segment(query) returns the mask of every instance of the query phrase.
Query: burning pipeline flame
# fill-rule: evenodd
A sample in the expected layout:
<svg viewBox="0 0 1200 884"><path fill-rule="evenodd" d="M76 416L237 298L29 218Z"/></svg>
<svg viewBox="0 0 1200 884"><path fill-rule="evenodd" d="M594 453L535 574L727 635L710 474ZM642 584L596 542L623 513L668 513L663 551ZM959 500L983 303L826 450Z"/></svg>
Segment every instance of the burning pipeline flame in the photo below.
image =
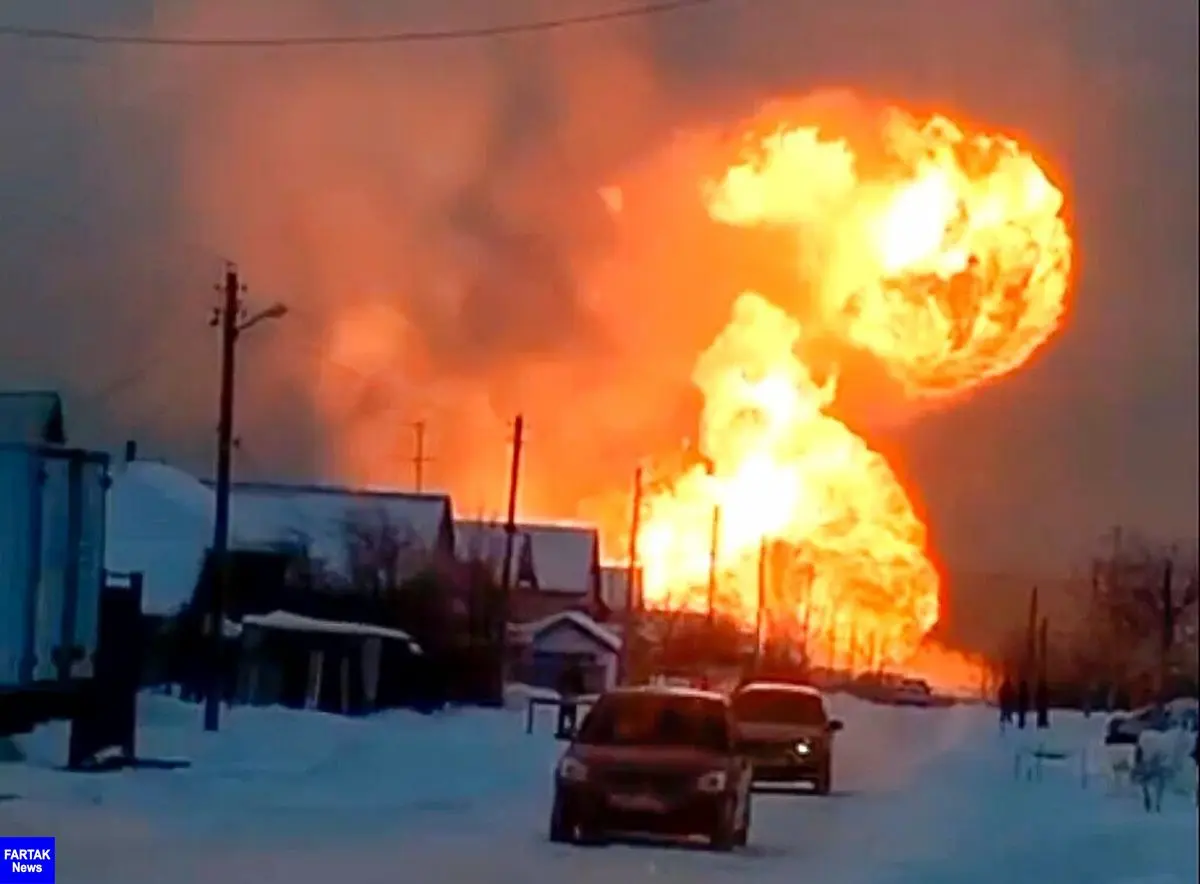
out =
<svg viewBox="0 0 1200 884"><path fill-rule="evenodd" d="M771 227L795 232L797 288L812 294L802 322L760 293L745 291L734 301L731 320L694 366L693 381L705 397L698 445L705 460L648 496L639 542L644 594L649 606L669 606L681 591L694 605L709 581L714 549L724 611L753 620L763 547L784 551L773 619L803 624L810 652L831 654L844 641L868 641L878 662L900 662L911 657L939 617L940 576L931 559L926 529L888 462L828 410L837 397L837 374L817 378L803 359L804 343L819 333L874 356L910 400L952 397L1019 368L1055 332L1065 313L1072 245L1063 216L1064 199L1031 155L1008 137L966 133L943 116L923 120L891 109L881 119L882 162L869 164L846 143L813 127L780 125L748 138L737 163L702 188L707 211L716 222L737 227Z"/></svg>

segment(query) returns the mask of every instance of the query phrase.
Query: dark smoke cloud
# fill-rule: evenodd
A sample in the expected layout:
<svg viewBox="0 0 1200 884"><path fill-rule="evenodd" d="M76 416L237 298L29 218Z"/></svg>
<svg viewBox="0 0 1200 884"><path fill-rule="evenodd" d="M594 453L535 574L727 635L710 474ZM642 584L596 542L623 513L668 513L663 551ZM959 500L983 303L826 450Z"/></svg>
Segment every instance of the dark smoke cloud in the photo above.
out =
<svg viewBox="0 0 1200 884"><path fill-rule="evenodd" d="M394 460L408 456L402 422L426 415L437 444L436 480L468 484L493 504L503 483L504 419L520 407L530 411L529 505L566 514L575 498L623 481L638 453L694 432L689 367L727 311L739 274L691 266L726 247L689 214L687 174L674 179L650 160L678 127L736 120L758 101L837 85L910 106L938 108L1029 137L1070 194L1081 263L1070 324L1032 365L972 400L881 441L919 491L942 553L953 563L1057 567L1114 519L1172 536L1195 534L1197 505L1197 13L1194 3L1061 2L828 4L733 0L708 10L622 27L496 43L322 52L230 54L0 43L0 370L9 385L58 385L70 394L68 420L83 440L108 444L135 432L153 449L204 472L211 449L213 336L204 324L223 256L240 261L257 303L286 299L294 315L245 339L241 382L243 470L305 476L326 472L341 429L360 427ZM0 13L5 21L142 33L302 33L471 24L600 6L599 1L386 3L381 0L61 3L15 0ZM394 355L314 376L338 316L368 301L393 317L368 323L404 345ZM612 219L595 190L633 168L626 213ZM313 399L320 382L334 384L344 405L335 427ZM113 393L109 383L149 363L155 370Z"/></svg>

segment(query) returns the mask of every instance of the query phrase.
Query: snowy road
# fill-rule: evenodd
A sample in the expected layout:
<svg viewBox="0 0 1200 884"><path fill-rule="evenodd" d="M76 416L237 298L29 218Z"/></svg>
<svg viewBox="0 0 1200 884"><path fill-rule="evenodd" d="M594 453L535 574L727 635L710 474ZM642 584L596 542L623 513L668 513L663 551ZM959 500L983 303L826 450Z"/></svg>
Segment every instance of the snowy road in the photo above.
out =
<svg viewBox="0 0 1200 884"><path fill-rule="evenodd" d="M553 881L676 884L741 880L835 884L1012 884L1029 881L1069 884L1179 884L1197 879L1196 817L1188 799L1178 795L1161 817L1142 814L1133 796L1107 796L1095 785L1085 791L1076 766L1049 770L1040 783L1013 782L1011 741L1001 740L986 709L908 710L841 703L848 730L840 738L835 796L767 796L756 799L751 847L736 855L718 856L695 850L620 845L586 849L549 845L545 839L550 770L559 747L544 734L524 736L518 714L472 711L428 719L403 714L359 722L262 710L237 710L227 733L204 739L194 710L157 700L149 706L143 752L174 755L184 750L195 763L189 771L67 776L37 764L52 758L48 734L31 741L29 765L0 767L0 789L24 796L0 805L0 833L58 836L60 881L67 884L247 884L275 880L298 884L439 884L454 880L479 884L539 884ZM1082 743L1081 724L1064 717L1053 738L1069 744Z"/></svg>

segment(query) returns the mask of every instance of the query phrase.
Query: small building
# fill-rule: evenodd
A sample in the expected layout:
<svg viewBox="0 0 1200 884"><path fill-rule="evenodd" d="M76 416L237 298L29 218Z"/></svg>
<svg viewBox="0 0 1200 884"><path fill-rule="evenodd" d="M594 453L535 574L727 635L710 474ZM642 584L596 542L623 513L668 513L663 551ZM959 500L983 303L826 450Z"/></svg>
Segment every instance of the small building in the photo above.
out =
<svg viewBox="0 0 1200 884"><path fill-rule="evenodd" d="M600 545L598 531L592 526L543 523L521 523L516 526L511 564L510 623L529 623L570 611L586 614L596 620L604 620L608 614L601 595ZM456 522L458 550L461 558L482 560L488 563L497 580L501 580L506 539L506 528L502 523L475 520Z"/></svg>
<svg viewBox="0 0 1200 884"><path fill-rule="evenodd" d="M405 703L414 678L407 676L419 665L422 649L403 631L373 625L316 619L279 610L264 614L248 614L241 623L241 645L236 694L240 702L256 705L278 705L301 709L314 709L343 715L362 714Z"/></svg>
<svg viewBox="0 0 1200 884"><path fill-rule="evenodd" d="M229 589L224 612L236 622L250 615L264 615L279 609L324 617L332 612L309 610L311 600L290 596L289 574L295 562L294 549L302 546L334 576L348 578L354 566L352 549L395 540L398 571L420 569L441 558L453 562L454 537L449 497L319 487L236 482L231 491ZM138 459L133 444L127 446L125 461L113 471L105 561L110 571L143 573L143 611L147 618L144 680L146 684L180 683L189 694L205 675L207 649L199 640L200 618L217 580L210 554L216 497L213 486L170 464ZM230 695L238 689L237 642L231 639L225 686ZM194 600L201 607L184 618L179 617Z"/></svg>
<svg viewBox="0 0 1200 884"><path fill-rule="evenodd" d="M509 635L514 654L510 670L511 680L533 686L557 689L564 671L573 664L583 672L587 693L598 693L614 686L617 680L621 643L619 636L584 613L573 611L564 611L544 618L510 627Z"/></svg>

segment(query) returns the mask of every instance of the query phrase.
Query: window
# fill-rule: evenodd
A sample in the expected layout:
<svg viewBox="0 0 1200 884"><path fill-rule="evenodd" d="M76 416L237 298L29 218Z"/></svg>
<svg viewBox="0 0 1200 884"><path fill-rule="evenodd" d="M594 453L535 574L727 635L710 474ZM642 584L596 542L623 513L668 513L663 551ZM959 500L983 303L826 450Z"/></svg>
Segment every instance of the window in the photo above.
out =
<svg viewBox="0 0 1200 884"><path fill-rule="evenodd" d="M751 688L735 695L733 703L734 713L739 719L750 722L821 726L827 725L827 717L822 698L818 695L794 691L784 691Z"/></svg>
<svg viewBox="0 0 1200 884"><path fill-rule="evenodd" d="M610 695L602 699L587 716L580 730L578 742L589 745L673 747L693 747L726 754L732 748L725 705L716 700L703 697L686 697L657 694L641 695Z"/></svg>

